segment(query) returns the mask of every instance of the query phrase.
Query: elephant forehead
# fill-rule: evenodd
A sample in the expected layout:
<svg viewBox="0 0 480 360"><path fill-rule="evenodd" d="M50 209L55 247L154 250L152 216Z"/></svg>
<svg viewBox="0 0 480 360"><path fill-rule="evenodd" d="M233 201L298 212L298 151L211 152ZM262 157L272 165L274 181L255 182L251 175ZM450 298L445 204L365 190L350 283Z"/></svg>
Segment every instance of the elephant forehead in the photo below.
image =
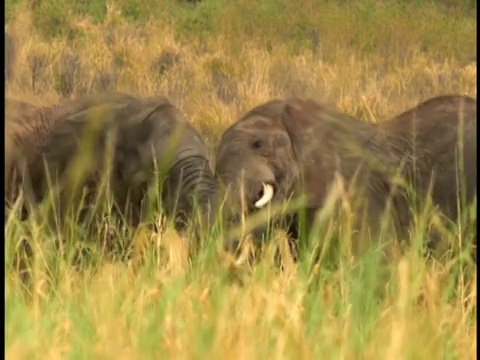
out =
<svg viewBox="0 0 480 360"><path fill-rule="evenodd" d="M238 129L255 131L262 130L267 130L271 131L278 130L284 130L284 129L279 120L278 117L272 117L272 118L259 115L253 115L240 121L234 126Z"/></svg>
<svg viewBox="0 0 480 360"><path fill-rule="evenodd" d="M238 129L231 129L229 132L225 133L220 144L221 149L229 148L235 144L238 146L247 146L250 140L257 139L275 139L274 142L284 145L288 143L288 136L285 130L277 128L240 128Z"/></svg>
<svg viewBox="0 0 480 360"><path fill-rule="evenodd" d="M285 129L283 129L269 119L261 118L256 121L243 120L235 124L229 129L223 135L221 143L223 144L232 142L233 141L238 141L247 140L254 136L257 137L269 137L274 136L280 132L285 132Z"/></svg>

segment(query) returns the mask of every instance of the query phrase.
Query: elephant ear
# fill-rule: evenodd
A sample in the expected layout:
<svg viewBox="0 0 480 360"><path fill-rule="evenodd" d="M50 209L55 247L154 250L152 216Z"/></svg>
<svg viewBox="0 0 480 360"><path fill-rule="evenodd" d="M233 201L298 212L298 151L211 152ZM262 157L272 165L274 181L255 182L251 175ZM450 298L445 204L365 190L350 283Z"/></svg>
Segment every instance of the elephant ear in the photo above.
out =
<svg viewBox="0 0 480 360"><path fill-rule="evenodd" d="M295 150L298 156L302 153L306 145L315 139L314 132L321 124L320 120L327 116L328 113L333 110L330 106L310 100L293 99L286 102L282 115L281 120L287 131L290 137Z"/></svg>
<svg viewBox="0 0 480 360"><path fill-rule="evenodd" d="M180 117L177 113L176 108L171 103L164 99L159 99L159 101L150 103L137 115L140 121L133 121L138 124L136 127L138 140L145 143L152 135L152 134L159 125L164 133L169 134L178 125Z"/></svg>
<svg viewBox="0 0 480 360"><path fill-rule="evenodd" d="M287 102L281 120L289 135L292 143L296 158L300 165L303 181L304 189L308 195L307 198L307 206L312 208L321 207L325 199L329 185L332 181L335 172L334 145L331 141L331 135L330 127L325 125L331 117L333 108L328 105L316 102L312 100L303 100L295 99Z"/></svg>
<svg viewBox="0 0 480 360"><path fill-rule="evenodd" d="M125 109L126 105L106 105L102 104L78 112L67 116L52 130L45 142L45 146L50 146L52 151L54 147L58 151L62 151L64 146L73 147L77 147L76 143L86 136L97 138L104 137L104 133L115 120L117 113Z"/></svg>
<svg viewBox="0 0 480 360"><path fill-rule="evenodd" d="M106 131L115 120L116 112L124 110L125 105L98 105L65 117L50 133L47 138L42 141L40 153L44 155L51 161L60 161L69 162L73 155L78 151L91 151L105 141L106 135Z"/></svg>

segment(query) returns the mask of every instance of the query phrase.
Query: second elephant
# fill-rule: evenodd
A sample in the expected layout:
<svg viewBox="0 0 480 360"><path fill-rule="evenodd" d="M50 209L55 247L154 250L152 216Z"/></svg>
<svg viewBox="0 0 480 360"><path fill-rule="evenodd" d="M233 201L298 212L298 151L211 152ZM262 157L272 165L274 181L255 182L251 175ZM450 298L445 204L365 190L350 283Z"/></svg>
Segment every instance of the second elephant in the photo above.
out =
<svg viewBox="0 0 480 360"><path fill-rule="evenodd" d="M60 208L76 197L85 188L94 194L98 190L102 173L108 169L106 155L111 149L112 160L108 180L118 209L134 224L140 222L142 206L145 201L148 188L159 181L163 183L162 201L165 212L176 219L176 228L181 230L190 219L196 203L203 209L202 214L209 216L209 203L215 192L216 186L208 161L206 145L197 130L191 126L182 113L165 98L157 96L145 98L122 93L108 93L91 96L71 102L62 110L62 106L57 106L58 111L53 112L40 108L27 119L21 117L22 102L17 106L20 113L10 127L14 129L13 146L16 156L9 160L17 174L24 174L21 186L30 204L37 204L45 198L50 179L60 187ZM20 186L18 180L9 186Z"/></svg>
<svg viewBox="0 0 480 360"><path fill-rule="evenodd" d="M430 189L432 202L446 217L454 221L459 217L457 199L464 199L470 204L476 197L476 101L466 96L446 95L429 99L386 122L375 124L358 120L312 100L291 99L270 101L255 108L243 116L224 132L217 151L215 172L223 188L229 187L233 189L227 202L227 219L238 224L242 210L241 203L246 213L255 213L269 204L280 204L290 199L305 195L306 201L303 207L306 213L307 235L317 212L322 208L333 185L340 178L349 190L355 187L352 205L352 214L356 215L353 231L361 231L360 226L365 219L372 239L376 238L381 227L380 218L390 204L394 230L404 235L413 221L410 205L411 197L408 188L412 188L417 195L414 202L418 206L422 206ZM282 219L294 244L299 238L299 212L286 212ZM361 255L369 246L369 242L360 241L360 236L351 244L355 255ZM230 239L229 248L234 252L238 246L238 240ZM261 236L264 227L258 227L254 232Z"/></svg>

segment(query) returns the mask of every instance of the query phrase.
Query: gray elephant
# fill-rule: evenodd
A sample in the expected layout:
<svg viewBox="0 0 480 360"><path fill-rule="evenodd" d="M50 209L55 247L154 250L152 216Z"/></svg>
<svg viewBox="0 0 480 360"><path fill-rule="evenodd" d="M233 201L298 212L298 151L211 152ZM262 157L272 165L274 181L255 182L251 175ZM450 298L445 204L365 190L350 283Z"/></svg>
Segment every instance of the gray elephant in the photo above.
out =
<svg viewBox="0 0 480 360"><path fill-rule="evenodd" d="M27 163L33 163L33 157L41 152L41 147L48 141L48 137L53 130L67 117L95 105L101 104L95 97L72 101L65 101L59 104L48 106L37 105L29 102L12 98L5 98L5 139L6 143L5 170L5 199L7 207L12 206L14 201L16 201L20 190L27 192L24 196L33 201L34 197L30 191L31 187L24 183L24 181L29 182L28 177L23 172L27 170ZM27 214L24 212L23 217Z"/></svg>
<svg viewBox="0 0 480 360"><path fill-rule="evenodd" d="M278 218L270 218L272 222L281 220L293 245L303 247L304 238L300 239L300 230L310 233L315 215L325 204L327 195L338 177L348 186L355 186L352 213L365 215L368 230L373 240L380 229L380 217L390 203L394 224L390 227L399 234L408 230L412 217L407 188L411 186L418 196L417 205L421 205L432 181L432 202L450 219L457 220L457 200L459 196L471 202L476 196L476 100L466 96L446 95L432 98L386 122L375 124L358 120L312 100L289 99L269 101L248 112L224 132L217 150L215 172L224 194L229 189L224 215L229 222L238 223L243 210L250 215L269 205L280 204L288 200L304 196L305 200L301 209L284 213ZM457 186L457 152L462 148L465 187ZM363 241L355 240L352 245L353 254L360 256L370 245ZM258 245L264 233L264 226L259 226L253 230ZM228 240L228 250L237 251L238 241L234 238ZM353 231L361 229L362 216L358 216ZM459 129L462 136L463 148L457 146ZM407 187L400 186L398 178L402 179Z"/></svg>
<svg viewBox="0 0 480 360"><path fill-rule="evenodd" d="M139 223L148 188L157 181L163 182L162 202L165 212L176 219L176 229L182 229L189 220L196 204L202 206L206 222L210 212L210 199L215 195L216 183L208 162L206 145L196 129L192 127L180 111L165 98L161 97L144 98L122 93L107 93L95 95L51 107L44 108L17 101L7 103L7 134L11 135L11 150L6 163L7 189L21 188L30 204L34 206L43 200L47 193L49 176L61 188L59 201L64 212L67 204L77 204L81 191L85 187L94 195L98 189L101 175L109 168L109 185L114 197L117 210L133 224ZM105 156L110 149L113 160L110 169ZM83 166L77 161L83 157Z"/></svg>

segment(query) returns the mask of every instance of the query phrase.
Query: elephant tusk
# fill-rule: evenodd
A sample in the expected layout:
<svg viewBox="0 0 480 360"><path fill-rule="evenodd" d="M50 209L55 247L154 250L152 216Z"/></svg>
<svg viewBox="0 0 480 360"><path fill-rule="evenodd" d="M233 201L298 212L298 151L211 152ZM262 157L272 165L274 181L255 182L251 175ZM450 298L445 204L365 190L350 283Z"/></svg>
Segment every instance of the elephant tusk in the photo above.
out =
<svg viewBox="0 0 480 360"><path fill-rule="evenodd" d="M255 203L255 207L260 208L261 208L271 201L273 197L274 193L274 189L272 185L263 183L263 196Z"/></svg>

